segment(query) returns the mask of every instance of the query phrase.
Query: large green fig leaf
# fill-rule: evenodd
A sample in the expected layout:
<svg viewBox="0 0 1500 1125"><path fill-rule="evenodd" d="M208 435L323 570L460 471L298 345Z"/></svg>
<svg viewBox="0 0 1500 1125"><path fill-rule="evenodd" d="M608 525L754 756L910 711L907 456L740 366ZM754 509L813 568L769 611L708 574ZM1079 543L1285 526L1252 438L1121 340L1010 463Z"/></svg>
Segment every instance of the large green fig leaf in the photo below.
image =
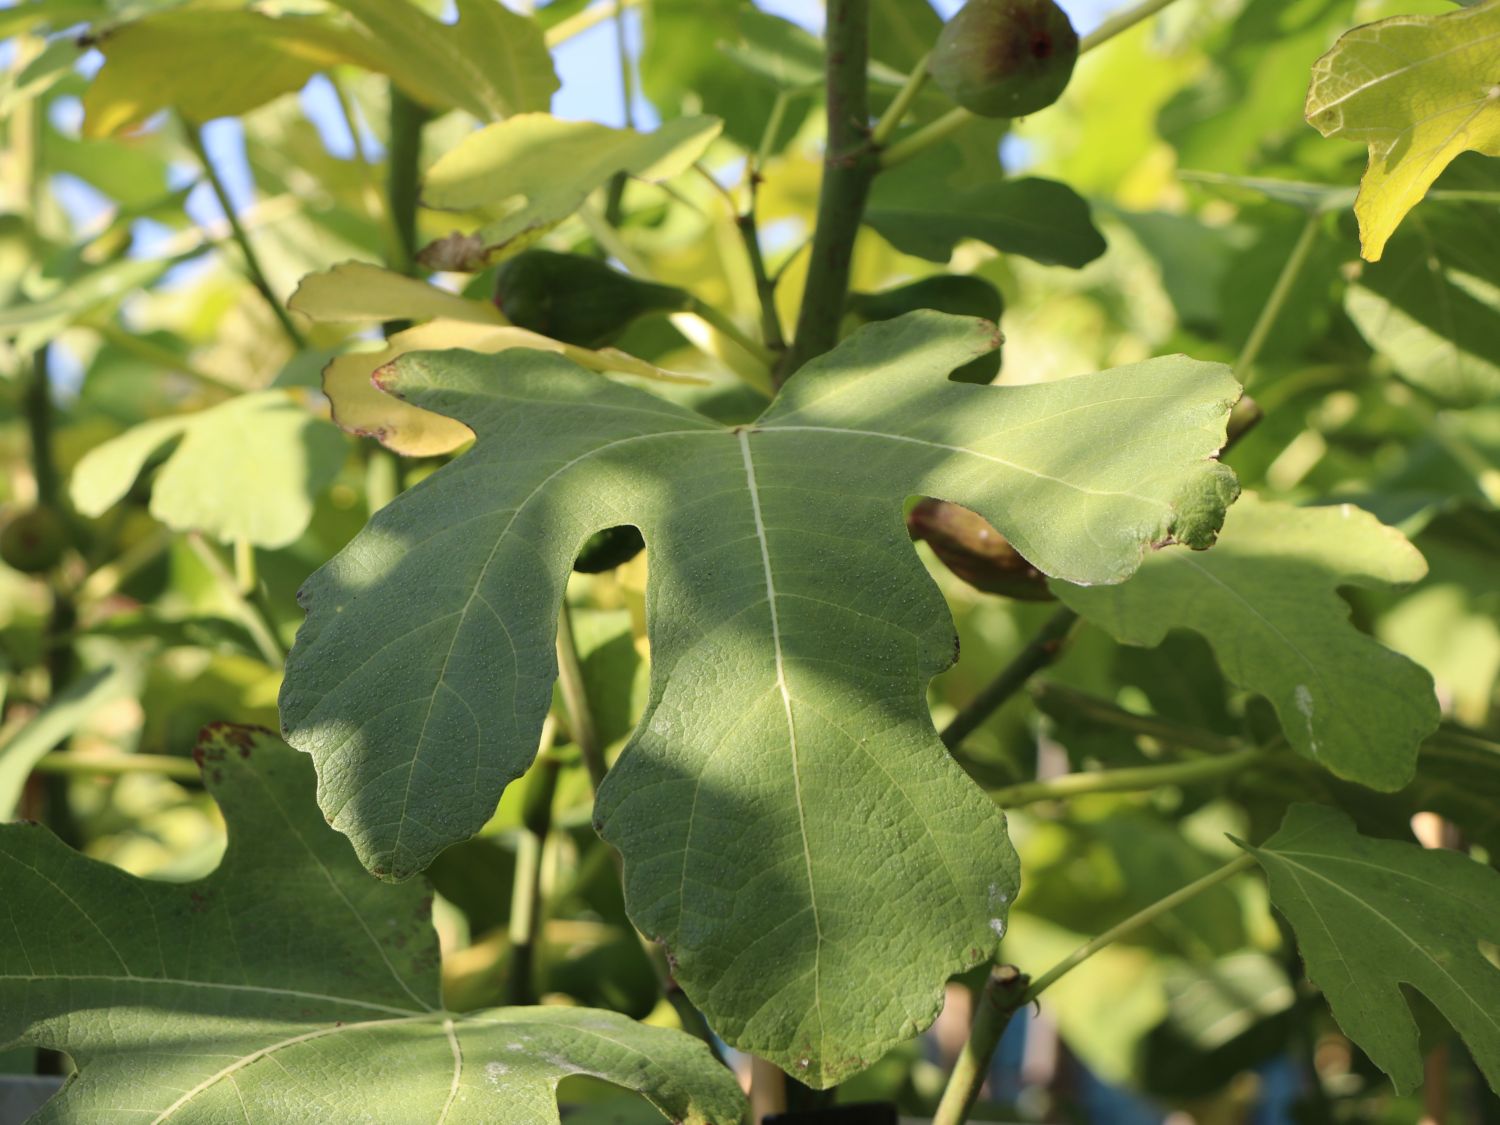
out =
<svg viewBox="0 0 1500 1125"><path fill-rule="evenodd" d="M438 940L430 922L431 890L421 881L396 888L369 878L344 839L326 828L314 804L312 764L265 732L219 724L205 731L195 755L229 825L229 845L219 869L198 883L172 884L143 880L74 852L35 823L0 826L0 872L7 925L0 928L0 1043L30 1044L67 1052L79 1071L34 1120L56 1122L249 1120L293 1124L335 1121L545 1124L558 1122L553 1092L562 1076L583 1072L640 1092L675 1121L728 1125L739 1120L741 1098L735 1081L702 1044L678 1031L641 1026L615 1013L575 1008L504 1008L456 1015L440 1008Z"/></svg>
<svg viewBox="0 0 1500 1125"><path fill-rule="evenodd" d="M1323 806L1293 805L1278 832L1260 847L1246 847L1266 871L1273 903L1290 921L1310 978L1323 990L1341 1027L1392 1080L1400 1093L1422 1084L1423 1068L1416 1026L1402 993L1403 984L1419 990L1441 1010L1465 1040L1491 1087L1500 1092L1500 970L1486 957L1483 946L1500 942L1500 873L1455 852L1360 836L1344 814Z"/></svg>
<svg viewBox="0 0 1500 1125"><path fill-rule="evenodd" d="M1231 510L1216 549L1199 557L1177 549L1157 553L1128 584L1112 589L1083 589L1054 582L1059 598L1123 643L1156 646L1176 627L1204 635L1230 681L1266 697L1277 710L1287 741L1337 775L1377 789L1396 790L1411 781L1420 744L1438 726L1439 714L1431 677L1424 669L1348 624L1348 607L1336 591L1341 586L1379 587L1414 582L1427 573L1423 558L1400 533L1353 506L1301 508L1246 496Z"/></svg>
<svg viewBox="0 0 1500 1125"><path fill-rule="evenodd" d="M863 328L793 377L756 423L732 428L542 352L407 354L377 378L402 399L461 420L478 435L475 447L390 505L302 591L309 614L290 659L280 706L288 738L318 761L321 806L376 873L405 878L486 822L503 787L528 768L551 696L554 634L566 576L584 540L606 526L638 525L650 549L651 696L637 732L598 795L598 825L625 857L628 906L637 925L669 947L680 983L729 1042L772 1058L806 1081L825 1085L863 1066L936 1016L945 977L992 954L1017 877L1001 814L948 756L931 727L923 687L956 656L952 622L906 535L901 505L914 492L953 499L981 512L1041 569L1085 583L1123 580L1150 546L1173 538L1207 546L1236 487L1231 473L1212 459L1238 388L1223 367L1174 357L1045 385L982 388L948 381L948 373L997 346L992 323L923 311Z"/></svg>
<svg viewBox="0 0 1500 1125"><path fill-rule="evenodd" d="M284 391L274 390L243 395L204 411L150 420L91 450L79 463L69 483L74 504L84 515L97 516L122 500L148 463L166 447L175 445L154 480L150 505L153 516L174 530L201 530L223 541L241 540L264 547L283 547L295 541L309 525L316 495L334 480L346 453L348 444L335 426L307 412Z"/></svg>
<svg viewBox="0 0 1500 1125"><path fill-rule="evenodd" d="M1466 150L1500 157L1500 76L1494 71L1500 34L1500 0L1485 0L1472 7L1439 14L1401 15L1352 29L1316 62L1305 108L1307 120L1323 134L1366 143L1370 157L1355 206L1360 225L1362 256L1371 261L1379 260L1388 239L1449 163Z"/></svg>

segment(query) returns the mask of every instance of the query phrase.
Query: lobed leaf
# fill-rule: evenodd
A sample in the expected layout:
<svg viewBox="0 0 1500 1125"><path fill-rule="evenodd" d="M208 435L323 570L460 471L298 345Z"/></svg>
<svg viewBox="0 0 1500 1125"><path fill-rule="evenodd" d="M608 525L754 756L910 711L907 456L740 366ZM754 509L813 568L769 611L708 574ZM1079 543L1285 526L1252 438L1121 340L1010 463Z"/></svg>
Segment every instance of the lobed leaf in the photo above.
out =
<svg viewBox="0 0 1500 1125"><path fill-rule="evenodd" d="M592 371L621 373L656 381L689 384L701 383L697 377L668 372L613 348L591 350L562 343L511 325L443 318L394 334L380 350L350 353L334 358L323 371L323 389L330 401L334 421L348 432L374 438L389 448L406 456L434 456L454 451L472 439L472 431L461 422L402 401L382 392L371 379L383 368L407 352L455 347L482 354L494 354L517 347L555 352Z"/></svg>
<svg viewBox="0 0 1500 1125"><path fill-rule="evenodd" d="M775 1060L805 1081L823 1086L859 1069L936 1017L946 977L993 955L1017 879L1002 815L951 759L933 732L924 685L956 657L952 624L906 533L901 506L912 493L949 497L984 514L1039 568L1083 582L1118 582L1164 539L1210 542L1236 486L1214 456L1238 388L1223 367L1174 357L1040 386L980 387L948 381L948 373L997 346L996 328L985 321L921 312L866 327L796 374L756 423L731 428L631 387L601 382L563 357L536 352L407 354L377 376L381 386L415 405L459 419L477 434L475 448L390 504L302 590L309 615L290 658L281 703L287 738L318 761L321 807L377 874L405 878L486 822L503 787L527 769L552 695L554 635L566 577L583 541L606 526L638 525L650 549L651 694L641 723L598 795L598 827L625 857L627 905L637 926L669 947L677 979L727 1041Z"/></svg>
<svg viewBox="0 0 1500 1125"><path fill-rule="evenodd" d="M1500 971L1482 950L1500 941L1500 873L1455 852L1360 836L1346 815L1323 806L1293 805L1278 832L1258 848L1242 844L1265 869L1274 906L1290 921L1310 979L1322 989L1342 1030L1392 1079L1399 1093L1409 1092L1423 1082L1423 1064L1415 1025L1401 986L1414 987L1431 1000L1461 1034L1493 1090L1500 1091Z"/></svg>
<svg viewBox="0 0 1500 1125"><path fill-rule="evenodd" d="M79 462L69 482L72 502L83 515L98 516L124 498L148 463L164 448L177 443L154 479L150 505L152 515L173 530L201 530L225 542L243 540L262 547L284 547L299 538L311 520L314 497L336 477L346 454L346 442L336 428L297 405L286 391L273 390L243 395L199 413L154 419L92 449Z"/></svg>
<svg viewBox="0 0 1500 1125"><path fill-rule="evenodd" d="M423 320L440 318L492 325L503 325L507 321L494 304L457 295L428 282L368 263L352 261L303 277L288 302L288 308L316 322L379 322L393 320Z"/></svg>
<svg viewBox="0 0 1500 1125"><path fill-rule="evenodd" d="M1355 205L1361 232L1362 257L1378 262L1392 233L1451 161L1467 150L1500 157L1500 77L1493 68L1500 46L1500 0L1485 0L1469 8L1438 14L1397 16L1350 30L1315 64L1305 107L1306 119L1325 136L1364 142L1370 159Z"/></svg>
<svg viewBox="0 0 1500 1125"><path fill-rule="evenodd" d="M438 939L431 925L431 890L419 881L397 888L369 879L343 838L327 830L313 802L312 764L266 732L220 724L205 730L195 755L228 823L229 844L220 867L205 879L184 885L148 881L79 855L35 823L0 826L0 876L8 892L0 906L9 925L0 930L0 1041L67 1052L78 1071L33 1121L106 1122L127 1112L153 1122L239 1120L314 1123L353 1120L556 1125L555 1088L565 1075L588 1074L639 1092L675 1121L727 1125L740 1120L739 1087L701 1043L678 1031L642 1026L614 1013L576 1008L501 1008L458 1015L439 1006Z"/></svg>
<svg viewBox="0 0 1500 1125"><path fill-rule="evenodd" d="M1231 510L1215 550L1199 556L1174 548L1156 554L1127 585L1088 590L1054 582L1053 588L1060 599L1125 644L1157 645L1175 628L1191 629L1207 639L1225 674L1235 684L1266 697L1276 710L1287 739L1296 749L1338 775L1376 789L1395 790L1411 781L1420 744L1438 725L1439 711L1429 673L1348 624L1348 607L1336 591L1343 586L1383 587L1414 582L1427 573L1423 558L1400 533L1348 504L1326 508L1299 508L1246 495Z"/></svg>

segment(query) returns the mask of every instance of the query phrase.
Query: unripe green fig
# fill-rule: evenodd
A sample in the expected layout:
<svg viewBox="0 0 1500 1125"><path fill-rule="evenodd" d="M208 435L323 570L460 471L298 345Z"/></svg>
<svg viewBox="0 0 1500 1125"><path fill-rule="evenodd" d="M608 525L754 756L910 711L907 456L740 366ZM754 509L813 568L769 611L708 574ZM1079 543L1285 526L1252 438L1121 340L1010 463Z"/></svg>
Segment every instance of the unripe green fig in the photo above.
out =
<svg viewBox="0 0 1500 1125"><path fill-rule="evenodd" d="M938 274L892 289L874 293L857 292L850 295L846 305L847 312L865 323L891 319L917 309L928 309L959 315L975 316L998 323L1003 311L1003 299L994 285L982 278L970 275ZM984 385L992 382L1000 370L1001 354L998 349L959 368L952 376L955 381Z"/></svg>
<svg viewBox="0 0 1500 1125"><path fill-rule="evenodd" d="M982 117L1017 118L1044 108L1059 99L1070 78L1078 55L1078 38L1065 12L1052 0L969 0L942 29L928 67L934 82L959 105Z"/></svg>
<svg viewBox="0 0 1500 1125"><path fill-rule="evenodd" d="M644 541L639 529L632 525L620 525L597 532L587 540L574 564L574 571L587 574L601 573L615 568L633 559L644 547Z"/></svg>
<svg viewBox="0 0 1500 1125"><path fill-rule="evenodd" d="M658 311L679 311L689 306L690 296L676 287L643 282L624 274L594 258L542 250L528 250L504 262L497 271L494 302L513 324L569 344L596 349L614 342L639 316Z"/></svg>
<svg viewBox="0 0 1500 1125"><path fill-rule="evenodd" d="M15 570L30 574L45 572L58 564L69 543L70 537L63 517L52 508L40 507L17 512L11 515L0 529L0 559Z"/></svg>

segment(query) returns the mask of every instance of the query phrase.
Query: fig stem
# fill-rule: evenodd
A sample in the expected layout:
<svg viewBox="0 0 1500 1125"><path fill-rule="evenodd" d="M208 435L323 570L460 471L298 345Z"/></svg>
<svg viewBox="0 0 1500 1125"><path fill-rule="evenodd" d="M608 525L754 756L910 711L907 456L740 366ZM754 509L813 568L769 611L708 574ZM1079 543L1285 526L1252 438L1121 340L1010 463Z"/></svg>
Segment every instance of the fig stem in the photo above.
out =
<svg viewBox="0 0 1500 1125"><path fill-rule="evenodd" d="M782 383L808 361L828 351L835 345L847 295L853 254L871 182L879 168L878 155L870 140L868 94L869 0L827 0L825 64L827 139L810 263L793 342L775 371L776 383Z"/></svg>
<svg viewBox="0 0 1500 1125"><path fill-rule="evenodd" d="M1223 756L1145 766L1071 773L1043 781L1028 782L992 791L989 796L1002 808L1011 809L1050 800L1062 800L1087 794L1136 792L1156 789L1168 785L1186 785L1232 775L1266 760L1271 753L1255 747L1247 747Z"/></svg>
<svg viewBox="0 0 1500 1125"><path fill-rule="evenodd" d="M247 277L273 313L296 351L306 350L306 340L282 302L277 298L215 165L207 152L200 127L184 120L184 130L189 146L197 158L216 199L230 227L233 239L239 247Z"/></svg>
<svg viewBox="0 0 1500 1125"><path fill-rule="evenodd" d="M592 788L596 793L606 774L607 768L585 685L582 666L573 631L570 609L565 599L560 611L556 645L559 684L569 736L578 747L590 777Z"/></svg>
<svg viewBox="0 0 1500 1125"><path fill-rule="evenodd" d="M900 165L942 142L978 117L963 107L957 107L882 151L879 168L884 169ZM1146 0L1141 4L1118 13L1104 21L1100 26L1080 40L1079 48L1080 55L1100 46L1164 9L1175 0Z"/></svg>
<svg viewBox="0 0 1500 1125"><path fill-rule="evenodd" d="M1063 606L1051 616L1027 645L977 696L958 713L940 733L941 742L951 750L957 746L1025 685L1032 675L1056 661L1079 619L1075 611Z"/></svg>
<svg viewBox="0 0 1500 1125"><path fill-rule="evenodd" d="M906 116L915 100L929 79L929 64L932 52L924 54L908 76L906 81L874 129L870 139L876 147L884 147Z"/></svg>
<svg viewBox="0 0 1500 1125"><path fill-rule="evenodd" d="M1154 902L1073 951L1033 982L1012 965L995 967L977 999L970 1034L953 1069L933 1119L933 1125L964 1125L987 1077L991 1059L1008 1024L1016 1012L1037 1000L1041 993L1104 948L1253 866L1255 856L1245 853L1199 879Z"/></svg>
<svg viewBox="0 0 1500 1125"><path fill-rule="evenodd" d="M1245 342L1233 364L1234 374L1241 383L1248 386L1253 368L1281 313L1309 257L1322 222L1322 212L1314 210L1309 212L1298 239L1286 260Z"/></svg>
<svg viewBox="0 0 1500 1125"><path fill-rule="evenodd" d="M573 16L560 21L545 32L545 41L548 48L553 49L598 25L608 19L617 18L621 10L639 6L644 0L617 0L616 5L604 4L591 5Z"/></svg>

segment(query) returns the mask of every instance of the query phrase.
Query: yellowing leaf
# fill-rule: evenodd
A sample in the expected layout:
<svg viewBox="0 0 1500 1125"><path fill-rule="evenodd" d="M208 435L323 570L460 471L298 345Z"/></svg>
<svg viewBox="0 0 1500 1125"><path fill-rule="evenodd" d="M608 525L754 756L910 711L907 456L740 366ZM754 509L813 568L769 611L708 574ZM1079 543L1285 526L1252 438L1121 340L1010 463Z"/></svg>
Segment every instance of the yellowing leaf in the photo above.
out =
<svg viewBox="0 0 1500 1125"><path fill-rule="evenodd" d="M374 438L394 451L409 456L433 456L451 452L471 440L474 434L461 422L410 404L383 392L372 382L375 372L407 352L455 348L489 355L512 348L528 348L558 353L595 372L611 371L660 381L694 384L702 380L666 371L614 349L590 350L566 344L515 326L442 318L395 334L381 350L346 354L333 360L324 371L323 388L331 403L334 421L349 432Z"/></svg>
<svg viewBox="0 0 1500 1125"><path fill-rule="evenodd" d="M357 38L347 30L317 18L272 18L253 11L180 10L157 13L100 34L97 45L107 60L84 96L86 138L108 137L139 124L161 109L175 108L194 123L244 113L280 95L300 88L314 73L340 63L369 63Z"/></svg>
<svg viewBox="0 0 1500 1125"><path fill-rule="evenodd" d="M272 17L248 10L179 10L154 13L98 35L97 44L107 61L85 95L85 136L106 137L137 125L162 109L174 108L194 123L241 114L300 87L316 73L341 64L352 64L389 75L412 97L437 109L458 108L487 121L521 111L545 108L558 84L540 30L532 21L491 0L460 0L458 23L449 25L431 18L406 1L343 0L338 5L351 17Z"/></svg>
<svg viewBox="0 0 1500 1125"><path fill-rule="evenodd" d="M304 277L287 303L291 309L317 322L379 322L389 320L423 320L441 318L479 324L504 325L507 320L493 304L462 297L420 280L402 275L375 265L359 262L345 262L325 271Z"/></svg>
<svg viewBox="0 0 1500 1125"><path fill-rule="evenodd" d="M525 114L485 128L468 137L433 165L424 184L423 203L432 208L462 211L503 207L500 217L474 234L456 233L425 248L420 259L431 268L478 270L524 248L579 209L589 193L619 172L655 181L669 178L689 168L721 130L719 120L707 116L672 120L651 134L587 123L562 121L545 114Z"/></svg>
<svg viewBox="0 0 1500 1125"><path fill-rule="evenodd" d="M1360 225L1363 258L1376 262L1399 223L1452 160L1467 150L1500 157L1500 0L1488 0L1475 6L1438 15L1404 15L1350 30L1315 64L1305 109L1306 119L1325 135L1366 142L1370 159L1355 206Z"/></svg>

